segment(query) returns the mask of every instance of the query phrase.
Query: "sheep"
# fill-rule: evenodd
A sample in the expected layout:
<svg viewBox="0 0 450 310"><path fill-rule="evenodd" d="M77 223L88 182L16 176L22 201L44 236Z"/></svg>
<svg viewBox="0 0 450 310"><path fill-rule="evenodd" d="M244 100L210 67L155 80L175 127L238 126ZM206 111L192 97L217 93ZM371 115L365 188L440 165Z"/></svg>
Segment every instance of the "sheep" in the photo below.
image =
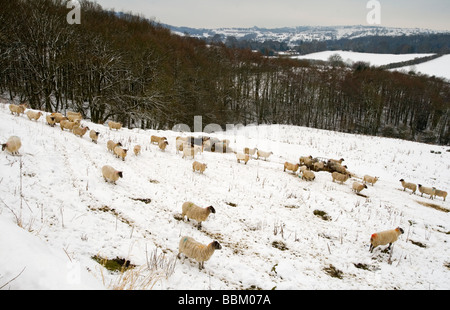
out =
<svg viewBox="0 0 450 310"><path fill-rule="evenodd" d="M195 158L195 149L193 147L189 147L186 143L186 145L184 145L183 150L183 154L182 158L185 158L187 156L192 156L194 160Z"/></svg>
<svg viewBox="0 0 450 310"><path fill-rule="evenodd" d="M151 142L152 144L156 144L159 145L161 141L165 141L168 139L165 137L160 137L152 135L151 138Z"/></svg>
<svg viewBox="0 0 450 310"><path fill-rule="evenodd" d="M118 122L110 121L108 121L108 126L110 130L115 129L118 131L119 130L122 128L122 124Z"/></svg>
<svg viewBox="0 0 450 310"><path fill-rule="evenodd" d="M342 184L348 180L349 178L349 174L342 174L338 172L333 172L332 175L332 180L334 183L336 179L338 181Z"/></svg>
<svg viewBox="0 0 450 310"><path fill-rule="evenodd" d="M191 202L185 202L182 206L182 215L183 221L186 215L187 219L188 223L190 218L197 221L198 223L198 229L202 228L201 227L201 223L207 219L210 213L216 213L216 212L213 206L211 206L204 208L200 207L195 204Z"/></svg>
<svg viewBox="0 0 450 310"><path fill-rule="evenodd" d="M328 169L332 172L337 172L343 174L348 174L347 168L348 167L344 165L344 166L336 162L330 161L328 161L327 164Z"/></svg>
<svg viewBox="0 0 450 310"><path fill-rule="evenodd" d="M202 175L203 173L207 167L207 164L202 163L195 161L192 166L193 166L193 171L199 171Z"/></svg>
<svg viewBox="0 0 450 310"><path fill-rule="evenodd" d="M12 114L16 113L18 117L21 114L25 113L26 106L22 104L23 105L19 105L11 104L10 103L9 108Z"/></svg>
<svg viewBox="0 0 450 310"><path fill-rule="evenodd" d="M308 163L312 160L312 156L311 155L307 157L303 156L299 158L299 164L302 165Z"/></svg>
<svg viewBox="0 0 450 310"><path fill-rule="evenodd" d="M115 184L116 184L116 182L119 178L123 178L123 172L115 170L113 167L106 165L102 167L102 173L103 177L105 180L105 182L109 182Z"/></svg>
<svg viewBox="0 0 450 310"><path fill-rule="evenodd" d="M64 130L65 129L69 129L67 130L71 131L75 128L80 126L80 121L71 122L71 121L64 119L60 121L60 127L63 132Z"/></svg>
<svg viewBox="0 0 450 310"><path fill-rule="evenodd" d="M388 250L389 249L390 250L392 243L393 243L397 240L400 235L404 233L403 229L399 227L395 228L397 229L389 230L372 234L370 240L370 246L369 250L372 254L373 251L377 246L389 244Z"/></svg>
<svg viewBox="0 0 450 310"><path fill-rule="evenodd" d="M89 127L85 126L87 127L74 127L72 131L75 135L80 137L81 139L86 133L88 129L89 131Z"/></svg>
<svg viewBox="0 0 450 310"><path fill-rule="evenodd" d="M301 166L300 166L299 171L302 175L305 171L308 171L308 167L304 165L303 165Z"/></svg>
<svg viewBox="0 0 450 310"><path fill-rule="evenodd" d="M98 142L98 137L99 139L100 132L94 131L96 130L91 130L89 135L93 143L94 142L96 145Z"/></svg>
<svg viewBox="0 0 450 310"><path fill-rule="evenodd" d="M108 151L114 152L114 148L118 146L122 146L123 145L119 142L117 143L113 142L115 141L109 140L108 139L107 146Z"/></svg>
<svg viewBox="0 0 450 310"><path fill-rule="evenodd" d="M2 151L6 150L5 149L13 155L18 155L19 153L18 151L21 147L22 146L20 138L16 136L11 136L4 145L3 143L2 146Z"/></svg>
<svg viewBox="0 0 450 310"><path fill-rule="evenodd" d="M295 174L296 172L299 168L299 164L294 164L287 162L285 162L284 165L284 171L285 173L286 169L291 171Z"/></svg>
<svg viewBox="0 0 450 310"><path fill-rule="evenodd" d="M363 189L367 189L367 185L359 183L360 182L354 182L352 186L352 191L356 192L358 195Z"/></svg>
<svg viewBox="0 0 450 310"><path fill-rule="evenodd" d="M314 172L307 170L302 173L302 180L311 181L315 180L315 176Z"/></svg>
<svg viewBox="0 0 450 310"><path fill-rule="evenodd" d="M166 141L168 140L160 140L158 144L158 145L160 149L160 150L165 151L166 147L170 144Z"/></svg>
<svg viewBox="0 0 450 310"><path fill-rule="evenodd" d="M55 117L50 115L46 115L46 120L47 124L51 126L52 127L54 127L56 123L56 121Z"/></svg>
<svg viewBox="0 0 450 310"><path fill-rule="evenodd" d="M315 171L319 171L324 170L325 166L325 163L322 161L318 161L320 162L317 162L313 164L313 168Z"/></svg>
<svg viewBox="0 0 450 310"><path fill-rule="evenodd" d="M342 158L338 160L334 159L329 159L328 162L335 163L337 163L341 165L344 160L343 158Z"/></svg>
<svg viewBox="0 0 450 310"><path fill-rule="evenodd" d="M405 182L405 180L403 179L398 180L400 181L404 189L405 192L406 189L410 189L412 192L413 195L415 193L417 188L416 184Z"/></svg>
<svg viewBox="0 0 450 310"><path fill-rule="evenodd" d="M133 149L135 156L138 156L141 152L141 146L139 145L134 146L134 149Z"/></svg>
<svg viewBox="0 0 450 310"><path fill-rule="evenodd" d="M238 163L240 163L240 161L244 161L245 165L246 165L250 158L250 156L248 154L236 153L236 158Z"/></svg>
<svg viewBox="0 0 450 310"><path fill-rule="evenodd" d="M26 112L26 114L29 119L30 120L34 120L36 121L43 115L42 112L38 111L40 112L36 112L34 111L30 110Z"/></svg>
<svg viewBox="0 0 450 310"><path fill-rule="evenodd" d="M120 146L116 146L113 151L117 158L122 158L123 161L125 161L125 157L127 156L127 151L129 150L121 148Z"/></svg>
<svg viewBox="0 0 450 310"><path fill-rule="evenodd" d="M57 113L55 112L51 114L51 117L54 117L56 123L60 123L62 119L63 120L67 120L69 119L60 113Z"/></svg>
<svg viewBox="0 0 450 310"><path fill-rule="evenodd" d="M247 147L245 148L244 149L244 154L247 154L251 156L249 157L253 157L256 153L259 150L256 148L251 149Z"/></svg>
<svg viewBox="0 0 450 310"><path fill-rule="evenodd" d="M379 179L378 177L373 177L369 175L365 175L363 179L364 183L369 183L373 186Z"/></svg>
<svg viewBox="0 0 450 310"><path fill-rule="evenodd" d="M444 202L446 200L447 192L442 190L436 189L434 194L434 198L436 198L436 196L442 197Z"/></svg>
<svg viewBox="0 0 450 310"><path fill-rule="evenodd" d="M266 161L267 159L270 155L273 155L273 152L264 152L266 151L257 150L257 159L260 159L258 158L263 157Z"/></svg>
<svg viewBox="0 0 450 310"><path fill-rule="evenodd" d="M430 195L430 199L433 199L434 194L435 196L435 190L437 190L433 187L434 188L429 187L425 187L420 184L418 184L419 191L421 194L421 196L422 198L424 193Z"/></svg>
<svg viewBox="0 0 450 310"><path fill-rule="evenodd" d="M222 247L219 242L215 241L211 242L209 245L205 245L198 242L194 239L190 237L185 236L180 239L179 245L179 252L177 256L179 260L181 252L188 257L196 260L199 264L199 270L202 270L204 267L204 262L209 260L214 253L215 250L220 250Z"/></svg>
<svg viewBox="0 0 450 310"><path fill-rule="evenodd" d="M77 112L68 111L66 116L69 120L73 122L73 121L80 120L80 121L82 120L82 116L81 113Z"/></svg>

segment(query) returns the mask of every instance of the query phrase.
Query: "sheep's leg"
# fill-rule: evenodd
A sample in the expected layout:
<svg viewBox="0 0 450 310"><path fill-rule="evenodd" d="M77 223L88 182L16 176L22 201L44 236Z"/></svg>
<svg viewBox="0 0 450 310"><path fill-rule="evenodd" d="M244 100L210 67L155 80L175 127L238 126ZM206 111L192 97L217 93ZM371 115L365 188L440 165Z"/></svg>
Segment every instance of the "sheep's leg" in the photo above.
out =
<svg viewBox="0 0 450 310"><path fill-rule="evenodd" d="M372 253L373 251L373 245L371 244L369 248L369 252Z"/></svg>

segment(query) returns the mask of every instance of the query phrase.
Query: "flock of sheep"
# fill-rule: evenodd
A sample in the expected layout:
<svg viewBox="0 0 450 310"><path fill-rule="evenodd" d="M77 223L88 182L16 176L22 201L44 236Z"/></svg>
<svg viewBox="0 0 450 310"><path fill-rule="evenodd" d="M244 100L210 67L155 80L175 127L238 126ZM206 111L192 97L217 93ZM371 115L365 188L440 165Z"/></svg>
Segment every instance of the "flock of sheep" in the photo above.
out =
<svg viewBox="0 0 450 310"><path fill-rule="evenodd" d="M196 138L192 137L176 137L176 153L182 152L182 158L191 157L195 160L195 155L204 151L221 152L234 152L238 163L242 162L246 163L256 155L256 159L262 158L266 160L274 153L256 149L244 148L242 152L233 151L229 146L230 141L207 137ZM315 172L324 171L330 172L333 181L342 184L352 177L352 173L348 171L348 167L342 164L345 159L321 159L310 156L301 156L298 163L284 162L284 171L289 171L298 176L307 181L315 181ZM194 259L199 263L199 268L202 269L205 261L209 260L215 250L221 249L221 245L215 240L206 246L187 236L183 236L180 240L178 258L182 254ZM46 115L46 123L53 127L59 123L61 130L68 130L82 138L90 128L81 126L82 117L80 113L67 112L66 117L60 113L53 113ZM201 223L206 220L210 214L216 212L213 206L203 208L191 202L185 202L182 206L182 218L187 217L187 222L191 219L196 221L200 230ZM389 244L388 250L403 232L403 228L397 227L396 229L375 233L370 237L370 252L378 246ZM102 167L102 175L105 181L115 184L123 176L123 172L117 170L111 166L106 165ZM25 113L29 119L37 121L43 114L32 110L26 112L27 106L10 104L9 108L12 114L20 115ZM112 152L116 157L125 161L128 150L123 148L121 143L110 140L106 144L108 152ZM352 185L352 190L358 194L364 189L368 189L366 183L373 185L378 181L378 177L366 175L362 178L363 183L355 181ZM2 150L6 150L13 155L17 155L21 145L20 137L12 136L2 146ZM418 187L421 194L429 194L431 199L439 195L445 201L447 192L433 188L424 187L420 183ZM166 137L151 136L150 142L157 145L163 152L169 144ZM207 164L194 161L192 167L194 172L202 173L207 169ZM417 188L415 184L410 183L400 180L404 190L408 189L415 193ZM100 133L91 129L89 136L93 143L97 143ZM123 125L109 120L108 125L110 129L120 130ZM136 156L141 153L141 145L135 145L133 149Z"/></svg>

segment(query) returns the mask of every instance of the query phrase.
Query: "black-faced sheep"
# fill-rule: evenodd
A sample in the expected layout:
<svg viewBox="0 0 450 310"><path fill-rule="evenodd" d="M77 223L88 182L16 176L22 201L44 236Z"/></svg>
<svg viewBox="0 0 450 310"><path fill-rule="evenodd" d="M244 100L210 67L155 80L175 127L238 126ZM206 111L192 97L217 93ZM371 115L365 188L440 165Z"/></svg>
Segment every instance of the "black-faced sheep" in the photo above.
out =
<svg viewBox="0 0 450 310"><path fill-rule="evenodd" d="M16 136L11 136L4 145L3 143L2 146L2 151L6 150L13 155L18 155L19 153L18 151L21 147L22 146L20 138Z"/></svg>
<svg viewBox="0 0 450 310"><path fill-rule="evenodd" d="M201 243L190 237L185 236L180 239L179 245L179 252L177 256L179 258L182 253L188 257L196 260L199 264L199 268L200 270L204 268L204 262L209 260L216 250L220 250L222 247L219 242L215 241L212 242L208 245L201 244Z"/></svg>
<svg viewBox="0 0 450 310"><path fill-rule="evenodd" d="M191 218L192 219L198 222L198 229L202 228L201 227L201 223L206 220L211 213L216 213L216 212L213 206L211 206L204 208L200 207L195 204L191 202L185 202L182 206L182 214L183 221L185 216L187 217L188 222Z"/></svg>
<svg viewBox="0 0 450 310"><path fill-rule="evenodd" d="M404 191L407 189L409 189L413 192L411 193L415 193L417 188L416 184L405 182L405 180L403 179L398 180L400 181L404 189Z"/></svg>
<svg viewBox="0 0 450 310"><path fill-rule="evenodd" d="M114 184L116 184L116 182L119 178L123 178L123 172L119 171L118 171L112 167L107 165L106 165L102 167L102 173L103 177L106 182L110 182Z"/></svg>
<svg viewBox="0 0 450 310"><path fill-rule="evenodd" d="M388 250L389 248L389 251L393 242L397 241L397 240L400 235L404 233L403 229L399 227L395 228L397 229L389 230L372 234L370 240L370 246L369 251L372 252L377 246L389 244Z"/></svg>
<svg viewBox="0 0 450 310"><path fill-rule="evenodd" d="M430 195L430 199L433 199L433 197L435 194L435 188L433 187L425 187L420 184L418 184L419 192L421 193L421 197L423 197L423 194L427 194Z"/></svg>

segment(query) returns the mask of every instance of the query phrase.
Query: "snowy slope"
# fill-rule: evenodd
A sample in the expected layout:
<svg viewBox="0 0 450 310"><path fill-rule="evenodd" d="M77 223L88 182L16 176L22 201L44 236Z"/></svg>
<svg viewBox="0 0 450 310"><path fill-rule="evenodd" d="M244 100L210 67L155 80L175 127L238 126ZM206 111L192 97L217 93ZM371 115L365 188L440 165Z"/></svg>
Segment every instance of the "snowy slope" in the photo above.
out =
<svg viewBox="0 0 450 310"><path fill-rule="evenodd" d="M425 74L427 75L441 77L450 80L450 55L445 55L430 61L415 65L411 66L407 66L399 68L393 69L392 70L408 72L413 71L419 73Z"/></svg>
<svg viewBox="0 0 450 310"><path fill-rule="evenodd" d="M267 160L250 160L247 165L237 163L233 154L218 154L206 152L197 156L196 160L207 163L208 167L203 175L192 172L192 159L183 159L174 149L177 132L132 130L111 131L105 126L82 121L91 128L101 132L99 144L92 143L87 135L81 138L59 128L46 125L43 117L36 123L23 116L11 116L7 104L0 104L0 143L13 134L22 138L21 156L13 156L5 152L0 152L0 288L7 289L111 288L121 286L125 277L109 272L91 258L96 255L109 258L122 257L137 265L134 272L142 282L135 280L134 288L173 289L243 289L252 288L273 289L450 289L450 213L424 206L420 203L433 203L449 211L449 203L403 192L398 179L403 178L409 181L450 190L449 164L450 154L445 147L428 145L398 140L345 134L293 126L249 126L235 131L212 135L230 140L233 148L240 149L246 146L274 151L274 155ZM318 172L314 182L306 182L283 170L284 161L296 162L302 154L328 158L345 158L345 163L357 177L342 184L333 183L328 172ZM201 272L194 261L187 259L176 260L180 237L190 235L204 244L216 239L222 246L205 265ZM394 245L391 257L380 248L369 254L369 238L372 233L401 226L405 232ZM217 211L197 230L195 221L183 222L178 219L184 201L191 201L203 206L213 205ZM138 158L130 153L124 162L108 153L105 142L110 139L121 141L127 149L141 143L143 150ZM354 195L350 185L365 173L380 176L380 181L362 192L369 198ZM109 164L123 171L124 177L114 185L105 183L101 175L101 166ZM152 134L167 136L170 148L163 152L149 142ZM332 219L328 222L313 214L315 210L325 211ZM341 278L330 276L329 268L341 271ZM152 279L151 284L143 284L145 279ZM169 272L171 263L175 263L173 272ZM154 257L159 263L149 263Z"/></svg>
<svg viewBox="0 0 450 310"><path fill-rule="evenodd" d="M350 64L361 61L370 63L370 65L375 66L379 66L406 61L413 60L416 58L421 58L433 55L434 54L387 54L365 53L361 53L349 51L325 51L299 56L294 56L291 58L300 59L310 59L315 60L328 61L330 56L337 54L341 56L344 62Z"/></svg>

